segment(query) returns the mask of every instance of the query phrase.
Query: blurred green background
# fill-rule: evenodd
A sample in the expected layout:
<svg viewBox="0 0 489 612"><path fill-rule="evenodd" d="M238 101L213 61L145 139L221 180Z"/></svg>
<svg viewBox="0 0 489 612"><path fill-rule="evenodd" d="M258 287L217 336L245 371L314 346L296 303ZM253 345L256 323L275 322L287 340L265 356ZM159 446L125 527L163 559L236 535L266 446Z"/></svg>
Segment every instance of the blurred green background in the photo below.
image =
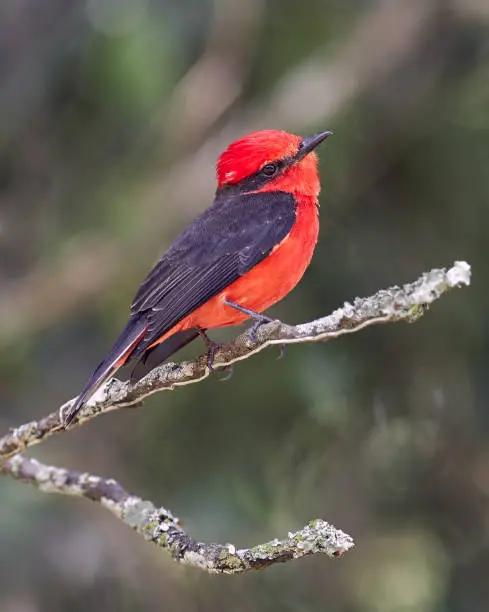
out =
<svg viewBox="0 0 489 612"><path fill-rule="evenodd" d="M238 577L215 577L177 566L98 506L83 500L47 495L8 479L0 480L0 611L9 612L112 610L170 610L204 612L219 610L474 612L489 610L489 336L487 276L489 272L489 5L487 0L125 0L1 0L0 7L0 389L2 430L44 415L77 394L124 324L133 294L151 265L188 221L212 201L215 159L230 141L255 128L282 128L305 135L329 128L336 134L321 147L321 238L311 266L298 288L271 312L285 321L297 324L328 313L345 300L415 278L423 271L464 258L473 265L474 286L448 295L415 325L380 326L327 344L290 347L282 361L272 349L236 366L232 381L222 384L217 375L202 383L152 397L142 409L115 412L50 441L32 452L43 461L116 478L130 491L175 511L195 538L247 546L296 530L313 517L323 517L355 536L356 548L336 562L319 556ZM197 343L182 356L203 352Z"/></svg>

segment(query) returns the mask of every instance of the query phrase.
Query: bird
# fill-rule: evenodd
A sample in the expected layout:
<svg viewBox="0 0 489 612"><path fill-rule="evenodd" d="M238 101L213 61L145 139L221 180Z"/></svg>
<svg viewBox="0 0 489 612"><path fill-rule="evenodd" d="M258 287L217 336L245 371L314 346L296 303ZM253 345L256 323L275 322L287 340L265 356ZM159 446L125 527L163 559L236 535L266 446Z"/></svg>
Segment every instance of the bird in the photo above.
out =
<svg viewBox="0 0 489 612"><path fill-rule="evenodd" d="M108 354L95 370L84 388L64 416L64 425L68 426L98 389L120 368L130 363L136 364L130 381L135 382L180 349L200 336L206 341L211 355L213 344L206 334L207 330L240 324L249 319L255 320L250 332L252 337L258 326L272 319L262 313L285 297L299 282L310 262L318 239L320 182L315 148L333 133L328 130L306 138L280 130L266 129L247 134L229 145L216 162L217 188L213 203L188 225L159 260L141 284L131 305L127 323Z"/></svg>

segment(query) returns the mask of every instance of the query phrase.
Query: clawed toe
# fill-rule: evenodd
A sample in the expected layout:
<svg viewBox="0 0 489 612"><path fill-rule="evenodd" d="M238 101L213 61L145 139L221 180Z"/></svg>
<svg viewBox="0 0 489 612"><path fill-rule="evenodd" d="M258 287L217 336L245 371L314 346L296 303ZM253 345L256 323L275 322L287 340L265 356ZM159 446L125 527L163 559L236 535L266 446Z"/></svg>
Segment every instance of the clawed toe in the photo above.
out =
<svg viewBox="0 0 489 612"><path fill-rule="evenodd" d="M252 342L256 342L257 340L256 333L261 326L267 323L269 323L273 321L274 320L270 318L263 315L260 315L260 319L255 320L254 324L252 326L248 331L248 336Z"/></svg>
<svg viewBox="0 0 489 612"><path fill-rule="evenodd" d="M228 366L225 366L222 370L226 372L224 376L219 379L219 382L225 382L230 380L233 375L234 371L233 365L232 364Z"/></svg>

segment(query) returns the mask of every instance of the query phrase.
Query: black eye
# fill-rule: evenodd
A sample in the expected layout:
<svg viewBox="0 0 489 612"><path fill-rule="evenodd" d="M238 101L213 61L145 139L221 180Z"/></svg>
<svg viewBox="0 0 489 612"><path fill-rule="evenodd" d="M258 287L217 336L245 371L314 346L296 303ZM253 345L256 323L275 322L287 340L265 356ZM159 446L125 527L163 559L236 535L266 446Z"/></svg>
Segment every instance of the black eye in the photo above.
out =
<svg viewBox="0 0 489 612"><path fill-rule="evenodd" d="M263 167L262 172L267 176L272 176L276 173L277 169L277 165L272 163L268 164L267 164Z"/></svg>

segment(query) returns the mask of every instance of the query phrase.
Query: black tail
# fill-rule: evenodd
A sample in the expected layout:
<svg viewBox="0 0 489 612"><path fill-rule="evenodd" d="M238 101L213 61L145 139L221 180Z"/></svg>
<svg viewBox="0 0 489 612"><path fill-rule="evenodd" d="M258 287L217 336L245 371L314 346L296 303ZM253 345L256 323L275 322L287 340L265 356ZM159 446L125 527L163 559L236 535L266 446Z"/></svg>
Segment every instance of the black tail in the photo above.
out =
<svg viewBox="0 0 489 612"><path fill-rule="evenodd" d="M150 371L162 363L172 355L191 342L199 336L199 332L195 329L184 330L186 331L177 332L159 344L145 352L134 368L131 374L131 383L134 384L144 377Z"/></svg>
<svg viewBox="0 0 489 612"><path fill-rule="evenodd" d="M76 400L74 404L64 418L65 426L68 426L74 419L84 405L94 394L119 368L123 366L127 358L146 331L146 322L144 317L137 315L130 318L127 324L108 355L99 365L94 372L83 390Z"/></svg>

